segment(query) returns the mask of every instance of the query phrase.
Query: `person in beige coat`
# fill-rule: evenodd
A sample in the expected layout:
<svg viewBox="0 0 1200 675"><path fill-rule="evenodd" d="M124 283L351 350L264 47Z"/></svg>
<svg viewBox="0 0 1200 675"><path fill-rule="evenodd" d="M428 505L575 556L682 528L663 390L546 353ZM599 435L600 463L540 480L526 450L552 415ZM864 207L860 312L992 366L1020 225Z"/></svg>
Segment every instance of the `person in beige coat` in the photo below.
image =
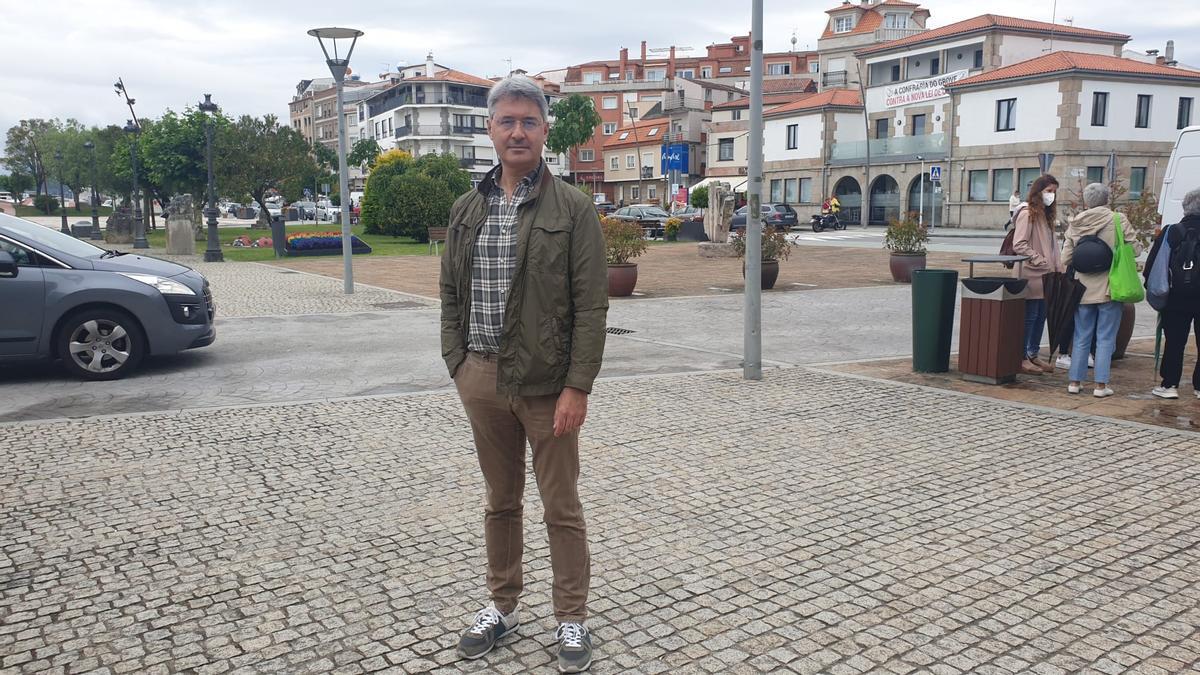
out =
<svg viewBox="0 0 1200 675"><path fill-rule="evenodd" d="M1061 261L1053 227L1057 219L1056 194L1059 183L1051 174L1043 174L1032 183L1024 209L1020 208L1014 218L1014 229L1013 248L1016 254L1029 257L1022 267L1021 276L1028 281L1025 308L1025 327L1023 360L1020 372L1027 374L1041 374L1054 371L1054 366L1038 358L1046 319L1046 304L1043 290L1042 275L1055 271L1062 272L1066 270Z"/></svg>
<svg viewBox="0 0 1200 675"><path fill-rule="evenodd" d="M1073 344L1068 389L1069 393L1078 393L1088 370L1087 358L1094 338L1095 345L1094 397L1103 398L1115 393L1108 385L1110 381L1110 367L1122 314L1122 304L1111 300L1109 289L1109 269L1090 273L1076 272L1076 279L1085 286L1085 291L1075 314ZM1115 216L1120 220L1125 242L1136 246L1136 239L1125 215L1116 213L1109 208L1110 191L1104 184L1090 183L1083 189L1083 202L1086 210L1069 219L1062 256L1064 265L1072 265L1075 249L1083 237L1094 235L1115 251L1116 238Z"/></svg>

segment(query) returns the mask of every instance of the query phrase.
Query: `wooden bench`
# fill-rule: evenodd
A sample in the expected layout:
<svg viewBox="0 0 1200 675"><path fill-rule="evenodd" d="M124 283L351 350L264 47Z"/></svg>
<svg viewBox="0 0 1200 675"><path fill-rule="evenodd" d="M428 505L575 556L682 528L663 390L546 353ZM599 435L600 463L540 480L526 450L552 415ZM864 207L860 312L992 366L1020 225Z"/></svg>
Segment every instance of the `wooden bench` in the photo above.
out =
<svg viewBox="0 0 1200 675"><path fill-rule="evenodd" d="M444 227L428 227L429 238L429 250L431 255L440 255L440 251L439 246L445 244L448 228Z"/></svg>

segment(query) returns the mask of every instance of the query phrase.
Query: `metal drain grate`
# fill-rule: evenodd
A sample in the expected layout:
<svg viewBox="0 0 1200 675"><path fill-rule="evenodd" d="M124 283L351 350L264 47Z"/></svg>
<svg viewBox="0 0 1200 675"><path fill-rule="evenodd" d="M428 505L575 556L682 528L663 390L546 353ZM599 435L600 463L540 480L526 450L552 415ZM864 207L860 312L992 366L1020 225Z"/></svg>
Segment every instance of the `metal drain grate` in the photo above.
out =
<svg viewBox="0 0 1200 675"><path fill-rule="evenodd" d="M617 335L625 335L630 334L635 332L634 330L621 328L611 327L606 327L606 334Z"/></svg>

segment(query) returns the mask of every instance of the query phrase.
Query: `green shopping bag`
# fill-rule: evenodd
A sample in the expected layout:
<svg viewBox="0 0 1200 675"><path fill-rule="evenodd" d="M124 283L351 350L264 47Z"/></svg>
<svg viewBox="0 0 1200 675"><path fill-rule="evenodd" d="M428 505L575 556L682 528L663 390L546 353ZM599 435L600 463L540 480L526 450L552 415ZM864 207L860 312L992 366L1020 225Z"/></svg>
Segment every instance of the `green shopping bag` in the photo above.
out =
<svg viewBox="0 0 1200 675"><path fill-rule="evenodd" d="M1123 303L1136 303L1144 300L1144 289L1137 269L1133 247L1125 241L1118 214L1114 212L1113 217L1116 233L1113 258L1109 276L1110 294L1111 300Z"/></svg>

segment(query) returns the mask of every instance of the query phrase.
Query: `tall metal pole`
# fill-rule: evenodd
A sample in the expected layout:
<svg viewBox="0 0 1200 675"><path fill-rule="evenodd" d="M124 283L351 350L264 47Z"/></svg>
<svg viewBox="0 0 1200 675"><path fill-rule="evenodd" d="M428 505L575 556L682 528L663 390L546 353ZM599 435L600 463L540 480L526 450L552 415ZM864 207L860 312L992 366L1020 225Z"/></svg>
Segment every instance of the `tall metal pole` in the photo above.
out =
<svg viewBox="0 0 1200 675"><path fill-rule="evenodd" d="M133 120L129 120L124 130L131 134L131 141L130 148L133 183L133 210L135 237L133 249L148 249L149 245L146 237L141 206L138 173L138 160L137 147L140 130Z"/></svg>
<svg viewBox="0 0 1200 675"><path fill-rule="evenodd" d="M218 106L211 101L211 94L204 94L205 100L197 107L206 114L205 125L207 177L207 204L203 212L207 218L207 239L204 260L208 262L224 262L218 232L218 226L213 165L213 154L212 143L214 128L213 114L217 112Z"/></svg>
<svg viewBox="0 0 1200 675"><path fill-rule="evenodd" d="M348 182L348 168L346 160L347 152L347 133L344 112L344 68L336 77L336 90L338 122L338 136L339 176L343 253L344 263L344 294L350 294L354 293L352 262L352 234L350 222L350 205Z"/></svg>
<svg viewBox="0 0 1200 675"><path fill-rule="evenodd" d="M919 215L918 222L919 226L923 226L924 196L925 174L925 165L923 156L917 158L921 161L920 193L919 198Z"/></svg>
<svg viewBox="0 0 1200 675"><path fill-rule="evenodd" d="M627 103L631 121L631 125L635 141L635 152L636 156L635 163L638 174L638 202L642 202L645 198L642 180L641 150L636 125L637 121L634 117L635 107L632 103Z"/></svg>
<svg viewBox="0 0 1200 675"><path fill-rule="evenodd" d="M56 151L54 155L58 171L59 192L60 194L59 207L61 218L60 232L64 234L71 234L70 230L68 226L65 203L62 174L63 174L62 164L63 156L61 151Z"/></svg>
<svg viewBox="0 0 1200 675"><path fill-rule="evenodd" d="M763 153L763 112L762 89L763 61L763 0L753 0L751 34L752 42L749 150L748 162L749 196L746 223L744 314L744 343L743 374L745 379L762 380L761 331L761 272L762 222L761 205Z"/></svg>
<svg viewBox="0 0 1200 675"><path fill-rule="evenodd" d="M98 215L98 199L96 178L95 155L95 143L89 140L84 143L84 147L89 151L90 163L91 203L91 213L92 227L90 235L90 239L95 240L102 240L100 229Z"/></svg>
<svg viewBox="0 0 1200 675"><path fill-rule="evenodd" d="M865 97L865 85L860 62L856 60L856 72L858 76L858 81L866 134L865 149L865 181L860 192L860 218L861 224L864 229L869 226L870 218L870 204L869 200L870 192L870 178L871 158L870 151L871 131Z"/></svg>

